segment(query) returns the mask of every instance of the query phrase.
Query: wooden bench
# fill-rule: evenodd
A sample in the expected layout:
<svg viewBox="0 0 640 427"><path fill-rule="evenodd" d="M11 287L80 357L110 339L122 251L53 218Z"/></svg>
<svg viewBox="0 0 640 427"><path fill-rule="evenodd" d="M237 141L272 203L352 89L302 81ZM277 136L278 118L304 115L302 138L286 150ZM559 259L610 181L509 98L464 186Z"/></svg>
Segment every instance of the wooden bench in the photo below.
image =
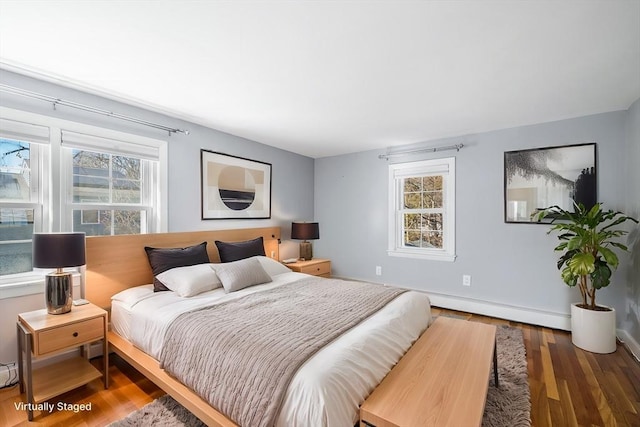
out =
<svg viewBox="0 0 640 427"><path fill-rule="evenodd" d="M483 416L492 361L494 365L494 382L498 387L496 344L496 326L450 318L440 316L422 335L360 407L360 427L370 426L383 427L426 426L480 426Z"/></svg>

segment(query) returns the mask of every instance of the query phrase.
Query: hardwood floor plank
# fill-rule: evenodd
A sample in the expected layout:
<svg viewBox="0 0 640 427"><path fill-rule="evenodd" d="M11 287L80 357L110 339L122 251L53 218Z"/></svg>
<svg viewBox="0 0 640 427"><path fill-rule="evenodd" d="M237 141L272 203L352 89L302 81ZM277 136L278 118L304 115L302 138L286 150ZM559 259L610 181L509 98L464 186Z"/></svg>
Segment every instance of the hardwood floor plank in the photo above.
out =
<svg viewBox="0 0 640 427"><path fill-rule="evenodd" d="M558 401L560 399L555 377L555 374L549 351L549 349L546 345L542 345L540 348L542 362L542 366L544 378L546 386L548 398L553 399Z"/></svg>
<svg viewBox="0 0 640 427"><path fill-rule="evenodd" d="M545 342L555 344L555 337L554 333L551 329L547 328L542 328L543 334L545 338Z"/></svg>
<svg viewBox="0 0 640 427"><path fill-rule="evenodd" d="M530 379L531 410L531 420L533 426L542 427L552 427L553 425L549 405L549 400L547 396L545 387L543 383L535 379Z"/></svg>
<svg viewBox="0 0 640 427"><path fill-rule="evenodd" d="M570 334L565 333L556 334L556 344L552 345L554 362L558 378L566 381L567 387L572 397L572 408L579 425L588 425L602 423L601 419L598 415L594 415L597 407L593 398L589 392L587 384L578 361L575 354L575 348L571 342Z"/></svg>
<svg viewBox="0 0 640 427"><path fill-rule="evenodd" d="M567 427L577 427L578 423L573 406L573 402L571 394L569 390L567 380L559 380L558 384L559 388L560 396L560 401L563 411L564 418L563 423L557 425L563 425Z"/></svg>
<svg viewBox="0 0 640 427"><path fill-rule="evenodd" d="M549 412L552 426L565 426L566 424L564 409L560 401L556 399L546 399L549 407Z"/></svg>
<svg viewBox="0 0 640 427"><path fill-rule="evenodd" d="M583 352L576 352L576 356L580 365L595 401L598 408L598 411L605 425L614 425L615 420L624 419L624 416L614 416L612 408L609 404L609 400L602 391L600 384L586 356Z"/></svg>

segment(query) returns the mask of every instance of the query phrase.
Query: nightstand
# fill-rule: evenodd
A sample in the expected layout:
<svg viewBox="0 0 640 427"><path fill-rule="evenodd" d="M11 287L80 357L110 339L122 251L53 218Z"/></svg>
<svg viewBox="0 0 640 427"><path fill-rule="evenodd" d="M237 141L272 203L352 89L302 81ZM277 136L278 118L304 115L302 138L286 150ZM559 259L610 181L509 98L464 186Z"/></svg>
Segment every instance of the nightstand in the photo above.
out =
<svg viewBox="0 0 640 427"><path fill-rule="evenodd" d="M284 264L293 271L327 278L331 276L331 261L327 259L314 259L306 261L297 261L293 263Z"/></svg>
<svg viewBox="0 0 640 427"><path fill-rule="evenodd" d="M29 421L33 420L33 406L88 383L102 376L105 389L108 388L107 312L91 303L80 306L74 306L71 312L58 315L48 314L46 309L18 314L17 326L18 348L18 369L21 394L26 388ZM32 370L32 358L47 357L94 342L103 340L103 372L98 371L85 357L78 356Z"/></svg>

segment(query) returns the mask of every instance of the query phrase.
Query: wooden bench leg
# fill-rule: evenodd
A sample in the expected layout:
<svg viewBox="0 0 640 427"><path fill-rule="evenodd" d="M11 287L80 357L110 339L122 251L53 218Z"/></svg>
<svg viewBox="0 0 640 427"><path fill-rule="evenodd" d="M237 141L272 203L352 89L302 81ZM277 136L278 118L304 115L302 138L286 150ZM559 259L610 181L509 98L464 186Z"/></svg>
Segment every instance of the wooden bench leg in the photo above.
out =
<svg viewBox="0 0 640 427"><path fill-rule="evenodd" d="M499 388L498 366L497 351L497 338L495 342L494 340L494 351L493 360L494 380L494 387Z"/></svg>

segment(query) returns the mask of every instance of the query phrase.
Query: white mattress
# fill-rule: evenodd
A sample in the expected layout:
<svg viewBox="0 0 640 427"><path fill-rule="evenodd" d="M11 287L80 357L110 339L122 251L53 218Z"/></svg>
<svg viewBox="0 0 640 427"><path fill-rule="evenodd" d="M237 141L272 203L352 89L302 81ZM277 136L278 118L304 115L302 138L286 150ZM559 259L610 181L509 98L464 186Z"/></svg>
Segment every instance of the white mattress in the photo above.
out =
<svg viewBox="0 0 640 427"><path fill-rule="evenodd" d="M401 295L375 314L319 351L301 367L294 377L288 389L277 423L280 427L307 426L345 427L354 425L358 418L358 407L431 322L430 303L428 297L422 293L410 291ZM161 351L167 326L180 314L193 309L233 299L295 281L308 275L292 272L273 276L273 282L248 288L228 294L221 288L188 298L181 298L171 291L154 293L151 285L136 288L135 296L119 301L112 301L111 321L113 330L156 359Z"/></svg>

